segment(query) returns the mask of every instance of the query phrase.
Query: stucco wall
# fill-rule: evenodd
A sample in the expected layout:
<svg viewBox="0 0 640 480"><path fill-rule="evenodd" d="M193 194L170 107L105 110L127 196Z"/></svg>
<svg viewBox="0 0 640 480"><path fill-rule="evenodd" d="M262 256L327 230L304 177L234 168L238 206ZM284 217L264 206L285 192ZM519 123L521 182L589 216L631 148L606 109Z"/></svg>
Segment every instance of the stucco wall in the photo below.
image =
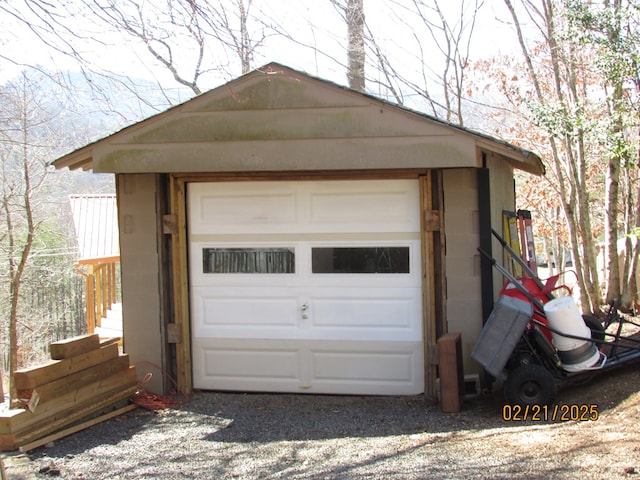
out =
<svg viewBox="0 0 640 480"><path fill-rule="evenodd" d="M163 352L160 286L156 201L157 191L156 174L129 174L116 176L118 196L118 214L119 218L122 284L124 351L130 355L130 363L137 365L139 380L148 372L153 372L153 377L146 387L150 391L163 392L163 373L142 362L150 362L159 366L163 366Z"/></svg>

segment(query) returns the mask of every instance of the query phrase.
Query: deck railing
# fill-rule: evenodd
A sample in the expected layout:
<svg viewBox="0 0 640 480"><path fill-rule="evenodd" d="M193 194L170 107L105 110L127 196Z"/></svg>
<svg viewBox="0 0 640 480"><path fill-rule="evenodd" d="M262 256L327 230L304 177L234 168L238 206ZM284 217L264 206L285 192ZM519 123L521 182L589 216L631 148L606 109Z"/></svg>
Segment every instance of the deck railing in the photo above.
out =
<svg viewBox="0 0 640 480"><path fill-rule="evenodd" d="M113 304L117 303L119 295L118 282L118 265L120 261L120 256L111 256L107 257L101 257L81 259L76 263L76 271L86 279L86 313L87 333L94 333L96 327L100 327L102 319L106 317Z"/></svg>

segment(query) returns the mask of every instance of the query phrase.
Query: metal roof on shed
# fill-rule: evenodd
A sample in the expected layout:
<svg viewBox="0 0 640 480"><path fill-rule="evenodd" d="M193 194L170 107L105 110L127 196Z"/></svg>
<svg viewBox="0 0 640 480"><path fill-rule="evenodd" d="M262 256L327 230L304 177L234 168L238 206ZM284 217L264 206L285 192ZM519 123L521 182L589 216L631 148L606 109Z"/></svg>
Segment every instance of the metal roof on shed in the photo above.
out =
<svg viewBox="0 0 640 480"><path fill-rule="evenodd" d="M69 197L72 211L75 230L80 252L80 259L107 257L119 255L119 248L117 215L116 196L109 194L96 195L91 194L87 195L73 195Z"/></svg>

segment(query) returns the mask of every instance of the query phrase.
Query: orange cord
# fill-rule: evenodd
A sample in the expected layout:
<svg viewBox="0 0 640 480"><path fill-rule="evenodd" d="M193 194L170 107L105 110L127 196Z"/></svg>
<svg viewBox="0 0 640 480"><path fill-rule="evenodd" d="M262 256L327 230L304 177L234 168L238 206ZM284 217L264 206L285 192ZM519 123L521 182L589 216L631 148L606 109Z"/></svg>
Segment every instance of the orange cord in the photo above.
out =
<svg viewBox="0 0 640 480"><path fill-rule="evenodd" d="M151 372L146 373L139 385L139 391L131 397L131 402L143 408L151 410L158 410L166 408L175 408L187 403L189 399L188 395L179 392L176 381L161 367L145 360L139 363L148 365L158 370L167 378L172 382L175 388L174 392L168 395L160 395L149 392L145 389L145 385L150 381L153 375Z"/></svg>

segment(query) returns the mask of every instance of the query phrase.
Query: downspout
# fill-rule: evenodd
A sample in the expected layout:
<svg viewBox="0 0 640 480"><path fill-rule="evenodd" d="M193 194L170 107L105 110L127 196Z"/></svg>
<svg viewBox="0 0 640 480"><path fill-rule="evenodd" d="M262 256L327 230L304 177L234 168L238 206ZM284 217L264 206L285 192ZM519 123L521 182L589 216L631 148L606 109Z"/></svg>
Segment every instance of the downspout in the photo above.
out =
<svg viewBox="0 0 640 480"><path fill-rule="evenodd" d="M482 152L483 167L477 170L478 194L479 246L482 250L493 256L492 249L491 195L490 186L490 172L486 165L486 153ZM493 272L491 262L482 256L480 256L481 295L482 301L482 309L483 325L487 320L493 309L494 303Z"/></svg>
<svg viewBox="0 0 640 480"><path fill-rule="evenodd" d="M478 216L479 224L478 228L479 236L479 247L493 258L492 245L492 238L490 173L489 169L486 166L486 153L482 151L482 168L477 169L478 205ZM493 270L491 262L483 256L479 254L480 260L481 300L482 304L482 321L484 325L488 319L493 309L494 305ZM483 389L491 386L493 379L490 375L485 373L482 384Z"/></svg>

